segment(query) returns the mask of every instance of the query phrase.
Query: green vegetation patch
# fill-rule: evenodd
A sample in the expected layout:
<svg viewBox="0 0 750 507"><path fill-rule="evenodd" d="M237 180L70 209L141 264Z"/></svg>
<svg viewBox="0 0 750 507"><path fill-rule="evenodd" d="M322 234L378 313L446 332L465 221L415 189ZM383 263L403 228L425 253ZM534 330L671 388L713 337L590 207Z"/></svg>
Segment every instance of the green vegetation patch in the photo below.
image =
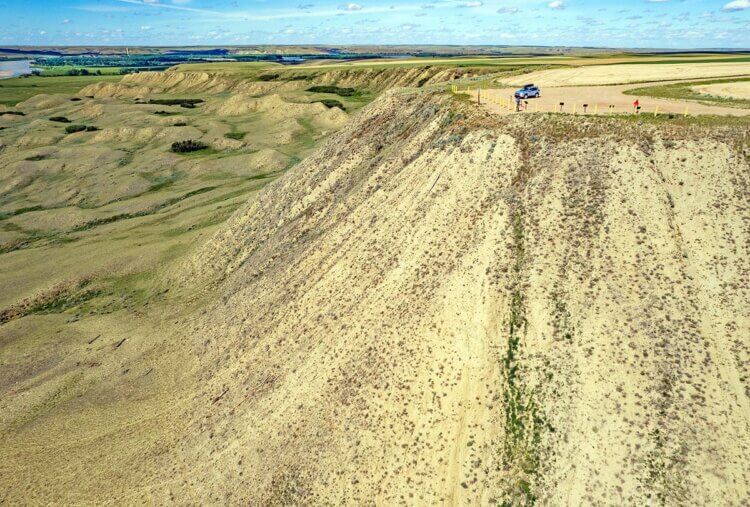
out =
<svg viewBox="0 0 750 507"><path fill-rule="evenodd" d="M38 94L53 94L74 95L87 85L99 82L118 82L122 76L71 76L43 77L36 76L5 79L0 81L0 105L13 106Z"/></svg>
<svg viewBox="0 0 750 507"><path fill-rule="evenodd" d="M90 287L91 279L87 278L59 284L30 298L25 299L15 305L0 311L0 324L32 314L38 314L61 313L68 309L72 308L98 296L101 290Z"/></svg>
<svg viewBox="0 0 750 507"><path fill-rule="evenodd" d="M148 104L163 105L170 105L174 106L177 105L185 107L184 105L188 104L194 107L197 104L203 103L205 101L202 99L187 99L177 98L175 99L151 99L147 102Z"/></svg>
<svg viewBox="0 0 750 507"><path fill-rule="evenodd" d="M70 121L68 118L61 116L54 116L56 117L51 117L50 116L49 121L63 123L71 123L71 119Z"/></svg>
<svg viewBox="0 0 750 507"><path fill-rule="evenodd" d="M77 125L70 125L65 128L66 134L71 134L79 132L89 132L101 130L95 126L89 126L81 125L75 124Z"/></svg>
<svg viewBox="0 0 750 507"><path fill-rule="evenodd" d="M750 78L723 78L721 79L703 80L645 87L626 90L624 93L628 95L641 96L647 96L660 98L697 101L703 104L742 108L750 108L750 100L737 98L710 95L693 90L692 88L696 86L750 81Z"/></svg>
<svg viewBox="0 0 750 507"><path fill-rule="evenodd" d="M521 375L518 359L521 339L526 332L528 323L526 318L525 297L522 291L522 271L525 264L525 237L522 212L516 209L511 218L513 245L513 258L509 315L507 321L507 350L502 360L503 374L502 396L505 413L505 434L501 452L505 473L502 479L505 496L502 505L532 505L537 501L532 486L537 475L540 462L539 448L541 440L541 429L545 423L535 401L533 390L529 389Z"/></svg>
<svg viewBox="0 0 750 507"><path fill-rule="evenodd" d="M272 81L277 79L280 75L277 73L273 74L263 74L258 76L258 80L261 81Z"/></svg>
<svg viewBox="0 0 750 507"><path fill-rule="evenodd" d="M35 206L25 207L10 211L4 211L0 212L0 220L6 219L10 217L16 216L31 212L44 210L45 208L39 204Z"/></svg>
<svg viewBox="0 0 750 507"><path fill-rule="evenodd" d="M24 159L26 161L40 161L45 160L49 158L49 155L45 154L38 154L36 155L30 156Z"/></svg>
<svg viewBox="0 0 750 507"><path fill-rule="evenodd" d="M246 132L229 132L224 134L224 137L229 139L236 140L240 141L244 139Z"/></svg>
<svg viewBox="0 0 750 507"><path fill-rule="evenodd" d="M18 111L0 111L0 116L4 115L8 115L25 116L25 113Z"/></svg>
<svg viewBox="0 0 750 507"><path fill-rule="evenodd" d="M123 213L93 220L86 223L71 230L70 232L79 232L86 231L99 226L109 224L123 220L147 216L155 213L167 207L174 205L181 201L189 198L198 195L214 190L217 186L202 187L179 196L173 197L150 209L131 213Z"/></svg>
<svg viewBox="0 0 750 507"><path fill-rule="evenodd" d="M354 96L359 94L358 90L351 88L340 87L329 85L321 85L319 86L314 86L310 87L305 91L316 93L324 93L335 94L344 97L349 97Z"/></svg>
<svg viewBox="0 0 750 507"><path fill-rule="evenodd" d="M67 134L71 134L79 132L85 131L87 127L84 125L70 125L65 128L66 135Z"/></svg>
<svg viewBox="0 0 750 507"><path fill-rule="evenodd" d="M314 101L316 103L321 103L325 105L326 107L330 108L337 107L342 110L346 112L346 109L344 105L339 101L334 99L323 99Z"/></svg>

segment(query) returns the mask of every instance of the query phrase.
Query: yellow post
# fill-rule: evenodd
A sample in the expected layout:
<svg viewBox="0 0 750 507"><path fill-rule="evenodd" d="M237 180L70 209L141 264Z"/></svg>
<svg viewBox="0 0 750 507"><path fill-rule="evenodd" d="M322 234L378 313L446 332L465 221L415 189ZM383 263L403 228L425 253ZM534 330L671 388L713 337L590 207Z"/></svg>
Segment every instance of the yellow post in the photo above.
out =
<svg viewBox="0 0 750 507"><path fill-rule="evenodd" d="M684 113L684 117L687 117L688 115L688 106L686 106L685 109Z"/></svg>
<svg viewBox="0 0 750 507"><path fill-rule="evenodd" d="M558 107L556 103L553 108L553 112L556 113L557 113L557 109Z"/></svg>
<svg viewBox="0 0 750 507"><path fill-rule="evenodd" d="M594 116L595 115L599 114L598 113L598 107L599 109L598 102L595 106Z"/></svg>
<svg viewBox="0 0 750 507"><path fill-rule="evenodd" d="M659 109L659 106L656 106L654 113L654 117L657 117Z"/></svg>

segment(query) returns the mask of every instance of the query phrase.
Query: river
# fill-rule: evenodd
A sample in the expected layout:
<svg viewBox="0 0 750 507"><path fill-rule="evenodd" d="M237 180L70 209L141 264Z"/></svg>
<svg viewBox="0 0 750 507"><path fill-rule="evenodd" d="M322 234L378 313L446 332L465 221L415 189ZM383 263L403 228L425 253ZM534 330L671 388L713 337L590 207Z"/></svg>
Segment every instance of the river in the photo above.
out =
<svg viewBox="0 0 750 507"><path fill-rule="evenodd" d="M15 60L11 61L0 61L0 79L16 77L25 74L31 74L32 69L30 60Z"/></svg>

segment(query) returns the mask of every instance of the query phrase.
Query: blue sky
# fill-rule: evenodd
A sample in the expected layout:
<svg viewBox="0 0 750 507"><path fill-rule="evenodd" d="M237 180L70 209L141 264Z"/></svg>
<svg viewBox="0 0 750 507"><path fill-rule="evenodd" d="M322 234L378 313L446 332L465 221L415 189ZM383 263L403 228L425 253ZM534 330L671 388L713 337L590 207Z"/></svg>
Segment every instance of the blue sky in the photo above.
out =
<svg viewBox="0 0 750 507"><path fill-rule="evenodd" d="M750 0L364 0L26 0L0 0L0 45L201 45L282 44L480 44L687 48L750 48Z"/></svg>

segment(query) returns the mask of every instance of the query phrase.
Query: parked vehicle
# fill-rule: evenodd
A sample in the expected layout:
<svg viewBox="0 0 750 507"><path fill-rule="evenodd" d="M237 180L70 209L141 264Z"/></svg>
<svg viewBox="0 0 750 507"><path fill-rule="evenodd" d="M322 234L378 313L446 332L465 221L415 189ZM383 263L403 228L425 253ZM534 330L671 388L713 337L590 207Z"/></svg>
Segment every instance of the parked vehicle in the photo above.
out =
<svg viewBox="0 0 750 507"><path fill-rule="evenodd" d="M541 96L540 89L536 86L532 84L527 84L522 88L518 90L514 94L516 98L524 99L533 98L537 98Z"/></svg>

